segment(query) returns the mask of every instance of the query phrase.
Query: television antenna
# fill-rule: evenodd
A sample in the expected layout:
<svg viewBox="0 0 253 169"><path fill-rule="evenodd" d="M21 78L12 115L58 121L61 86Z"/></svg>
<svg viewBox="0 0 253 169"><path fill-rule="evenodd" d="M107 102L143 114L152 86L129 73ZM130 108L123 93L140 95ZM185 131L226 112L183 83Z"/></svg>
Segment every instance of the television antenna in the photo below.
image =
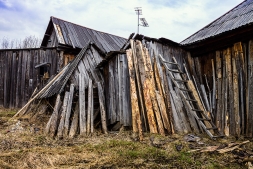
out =
<svg viewBox="0 0 253 169"><path fill-rule="evenodd" d="M142 11L141 7L135 7L136 14L138 15L138 24L137 32L139 35L139 26L148 27L149 27L149 26L145 18L140 18L139 16L142 15ZM139 23L141 20L141 24Z"/></svg>

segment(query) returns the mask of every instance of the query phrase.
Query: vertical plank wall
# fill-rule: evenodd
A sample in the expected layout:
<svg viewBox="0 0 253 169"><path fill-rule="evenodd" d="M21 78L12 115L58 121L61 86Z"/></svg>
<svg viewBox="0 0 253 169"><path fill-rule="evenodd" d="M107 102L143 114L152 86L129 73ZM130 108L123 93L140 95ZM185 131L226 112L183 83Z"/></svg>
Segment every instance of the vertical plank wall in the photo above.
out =
<svg viewBox="0 0 253 169"><path fill-rule="evenodd" d="M211 106L210 110L213 114L213 118L217 126L223 134L238 137L242 135L249 137L253 137L253 104L252 100L253 90L252 70L253 62L253 40L244 43L240 42L223 49L211 52L207 54L189 59L191 63L191 73L195 76L194 71L199 73L195 77L200 85L204 85L207 92L208 99ZM213 61L213 67L211 66Z"/></svg>
<svg viewBox="0 0 253 169"><path fill-rule="evenodd" d="M27 102L31 95L34 90L39 83L39 70L34 68L37 65L42 63L47 62L51 63L50 70L50 75L55 75L58 69L59 52L55 49L45 49L47 50L39 49L15 49L13 50L0 50L0 106L7 108L19 108L23 106Z"/></svg>

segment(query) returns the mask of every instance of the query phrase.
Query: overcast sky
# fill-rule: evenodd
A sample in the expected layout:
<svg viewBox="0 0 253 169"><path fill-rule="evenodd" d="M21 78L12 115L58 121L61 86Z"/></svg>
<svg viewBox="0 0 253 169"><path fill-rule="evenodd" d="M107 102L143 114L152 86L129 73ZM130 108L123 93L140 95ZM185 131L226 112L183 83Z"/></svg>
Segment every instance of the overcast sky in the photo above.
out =
<svg viewBox="0 0 253 169"><path fill-rule="evenodd" d="M51 15L52 16L84 26L97 30L121 36L127 38L133 32L137 32L137 16L134 10L135 7L142 7L143 15L140 17L145 17L149 25L148 28L140 27L140 33L152 37L157 38L164 37L177 42L180 42L222 15L243 1L241 0L158 0L76 0L0 0L0 40L4 38L15 39L23 39L30 35L34 35L39 38L43 38L47 26Z"/></svg>

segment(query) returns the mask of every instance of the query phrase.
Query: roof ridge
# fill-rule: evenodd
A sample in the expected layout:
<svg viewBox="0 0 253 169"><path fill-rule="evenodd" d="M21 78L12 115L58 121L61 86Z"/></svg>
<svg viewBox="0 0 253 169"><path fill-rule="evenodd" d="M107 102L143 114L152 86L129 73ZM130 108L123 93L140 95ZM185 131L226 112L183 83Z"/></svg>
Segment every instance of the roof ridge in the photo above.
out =
<svg viewBox="0 0 253 169"><path fill-rule="evenodd" d="M249 0L244 0L244 1L240 3L230 10L216 19L212 22L200 29L199 30L188 37L180 42L181 45L184 41L185 41L191 37L195 35L202 30L206 28L215 22L219 19L226 15L227 14L232 11L239 6L245 2ZM192 43L194 43L193 41Z"/></svg>
<svg viewBox="0 0 253 169"><path fill-rule="evenodd" d="M115 35L113 34L100 31L90 28L86 27L87 26L83 26L79 24L78 24L68 21L65 20L54 16L49 17L52 18L53 18L66 22L79 26L85 28L98 32L111 35L113 36L117 36L117 37L126 39L128 38L121 37L123 36Z"/></svg>

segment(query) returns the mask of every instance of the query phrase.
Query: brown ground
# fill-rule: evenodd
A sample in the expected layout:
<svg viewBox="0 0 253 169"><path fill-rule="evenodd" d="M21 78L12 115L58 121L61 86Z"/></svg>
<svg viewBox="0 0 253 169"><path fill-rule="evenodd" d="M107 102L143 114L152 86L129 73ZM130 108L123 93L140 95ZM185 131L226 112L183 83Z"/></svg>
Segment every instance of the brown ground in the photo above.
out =
<svg viewBox="0 0 253 169"><path fill-rule="evenodd" d="M252 152L253 146L251 142L243 146L238 150L223 154L219 154L216 152L209 152L203 153L197 152L189 153L188 151L199 147L217 145L225 145L236 140L233 139L222 139L215 141L210 140L204 135L202 136L201 145L194 142L190 143L184 140L184 136L178 135L162 137L163 136L145 134L144 141L140 142L132 139L130 131L113 132L107 135L97 133L93 136L89 137L83 137L71 139L59 140L53 139L44 135L42 126L45 125L43 121L32 123L25 119L19 122L17 119L10 119L17 111L3 108L0 111L0 168L88 168L248 168L247 164L241 160ZM154 144L151 145L150 138L154 138ZM183 148L179 151L175 148ZM242 138L239 142L243 140Z"/></svg>

